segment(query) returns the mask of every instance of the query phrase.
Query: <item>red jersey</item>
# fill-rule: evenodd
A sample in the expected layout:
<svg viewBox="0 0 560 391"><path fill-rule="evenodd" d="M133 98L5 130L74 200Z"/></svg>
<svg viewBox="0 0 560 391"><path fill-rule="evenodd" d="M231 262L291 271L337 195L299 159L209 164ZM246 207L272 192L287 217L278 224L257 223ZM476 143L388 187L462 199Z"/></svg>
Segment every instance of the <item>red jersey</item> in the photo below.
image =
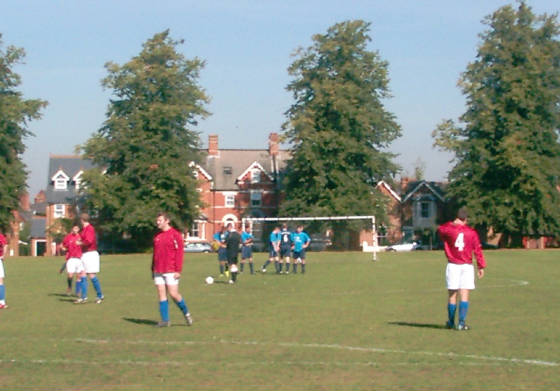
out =
<svg viewBox="0 0 560 391"><path fill-rule="evenodd" d="M172 273L176 272L181 273L183 264L183 238L179 231L171 227L168 231L161 231L155 235L153 244L154 246L152 264L152 271L155 273Z"/></svg>
<svg viewBox="0 0 560 391"><path fill-rule="evenodd" d="M81 246L76 243L81 238L79 234L69 233L71 234L66 235L63 240L62 245L66 250L66 259L75 258L81 258L82 254L82 250Z"/></svg>
<svg viewBox="0 0 560 391"><path fill-rule="evenodd" d="M80 233L82 245L83 252L96 251L97 249L96 235L93 227L90 223L89 225L83 227L82 231Z"/></svg>
<svg viewBox="0 0 560 391"><path fill-rule="evenodd" d="M4 246L7 245L7 241L5 236L4 235L0 233L0 258L3 257L4 253Z"/></svg>
<svg viewBox="0 0 560 391"><path fill-rule="evenodd" d="M457 264L472 264L472 253L474 252L477 262L478 269L482 269L486 267L486 263L481 248L481 246L477 232L472 228L466 225L456 224L451 221L440 226L438 229L439 234L444 244L444 250L449 262Z"/></svg>

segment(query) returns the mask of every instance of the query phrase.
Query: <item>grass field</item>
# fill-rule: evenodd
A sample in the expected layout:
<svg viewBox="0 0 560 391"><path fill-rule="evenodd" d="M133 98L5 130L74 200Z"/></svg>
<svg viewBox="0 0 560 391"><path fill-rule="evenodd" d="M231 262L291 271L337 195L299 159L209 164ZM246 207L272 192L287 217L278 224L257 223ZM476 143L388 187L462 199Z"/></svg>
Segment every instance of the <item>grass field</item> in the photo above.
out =
<svg viewBox="0 0 560 391"><path fill-rule="evenodd" d="M154 388L212 390L217 389L288 390L346 389L355 390L400 388L413 389L560 389L560 251L544 251L487 251L486 255L489 266L472 297L468 321L473 329L465 333L442 328L446 317L446 293L443 280L445 261L442 252L418 252L380 255L378 262L372 262L370 253L309 253L307 275L284 275L243 273L237 285L203 283L206 276L217 274L216 255L187 255L181 290L194 317L194 325L187 328L177 307L170 305L172 328L158 329L153 326L159 319L155 289L149 276L150 255L103 256L100 278L106 299L103 304L74 305L65 294L65 280L58 272L62 258L31 258L9 259L5 262L8 309L0 311L0 389L143 389ZM256 254L256 265L261 266L266 254ZM94 294L90 283L90 299Z"/></svg>

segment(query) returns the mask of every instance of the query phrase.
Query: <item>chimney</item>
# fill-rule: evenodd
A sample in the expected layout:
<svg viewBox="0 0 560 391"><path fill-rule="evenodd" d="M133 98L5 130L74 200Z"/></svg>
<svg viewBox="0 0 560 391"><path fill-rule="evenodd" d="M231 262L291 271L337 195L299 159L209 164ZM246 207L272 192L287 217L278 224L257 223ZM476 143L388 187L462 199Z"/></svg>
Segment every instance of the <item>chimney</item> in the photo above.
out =
<svg viewBox="0 0 560 391"><path fill-rule="evenodd" d="M279 138L278 133L270 133L269 138L269 154L273 156L278 156L279 150L279 148L278 144Z"/></svg>
<svg viewBox="0 0 560 391"><path fill-rule="evenodd" d="M403 192L405 192L407 188L409 183L411 180L411 178L407 177L401 177L401 188Z"/></svg>
<svg viewBox="0 0 560 391"><path fill-rule="evenodd" d="M208 155L213 156L218 156L219 153L218 148L218 135L214 134L210 134L208 140Z"/></svg>
<svg viewBox="0 0 560 391"><path fill-rule="evenodd" d="M30 206L30 198L29 193L25 192L20 197L20 206L23 211L28 211L31 209Z"/></svg>

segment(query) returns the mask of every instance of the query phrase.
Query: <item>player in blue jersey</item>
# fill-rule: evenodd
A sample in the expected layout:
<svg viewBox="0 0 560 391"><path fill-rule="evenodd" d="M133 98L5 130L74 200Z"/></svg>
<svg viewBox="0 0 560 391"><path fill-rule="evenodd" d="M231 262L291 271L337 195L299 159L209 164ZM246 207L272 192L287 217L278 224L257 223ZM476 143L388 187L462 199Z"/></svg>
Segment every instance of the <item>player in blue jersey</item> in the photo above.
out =
<svg viewBox="0 0 560 391"><path fill-rule="evenodd" d="M229 270L227 270L227 260L226 241L228 232L225 225L223 225L220 231L215 233L213 237L214 240L218 249L217 251L219 264L220 277L224 277L224 273L229 280Z"/></svg>
<svg viewBox="0 0 560 391"><path fill-rule="evenodd" d="M294 258L293 267L293 273L297 273L297 264L301 262L302 273L305 273L305 251L308 247L311 241L311 240L307 233L303 231L303 225L298 225L295 233L292 234L293 250L293 260Z"/></svg>
<svg viewBox="0 0 560 391"><path fill-rule="evenodd" d="M245 262L247 259L249 263L250 273L254 275L254 269L252 253L252 247L254 238L251 232L250 226L248 225L241 235L242 247L242 253L240 267L240 271L243 272Z"/></svg>
<svg viewBox="0 0 560 391"><path fill-rule="evenodd" d="M284 274L289 274L290 264L290 255L292 247L292 233L288 229L287 224L283 224L280 233L280 243L279 264L278 273L283 273L282 269L284 264L285 267Z"/></svg>
<svg viewBox="0 0 560 391"><path fill-rule="evenodd" d="M269 244L270 247L269 258L262 267L261 272L266 272L266 268L273 260L275 263L275 267L277 272L279 272L278 265L278 257L280 249L279 250L280 240L280 227L276 226L270 235Z"/></svg>

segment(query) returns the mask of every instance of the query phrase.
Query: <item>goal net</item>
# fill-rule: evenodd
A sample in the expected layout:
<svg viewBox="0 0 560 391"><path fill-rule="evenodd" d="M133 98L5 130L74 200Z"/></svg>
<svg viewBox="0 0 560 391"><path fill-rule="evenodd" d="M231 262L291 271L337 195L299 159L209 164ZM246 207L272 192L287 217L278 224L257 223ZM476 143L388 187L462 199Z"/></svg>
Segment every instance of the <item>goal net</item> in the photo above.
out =
<svg viewBox="0 0 560 391"><path fill-rule="evenodd" d="M297 225L304 225L304 229L311 238L310 247L311 251L348 250L353 250L360 249L364 252L371 252L373 261L377 261L378 243L378 239L375 216L338 216L316 217L291 217L246 217L242 219L242 229L245 230L248 226L256 239L255 244L263 251L268 245L268 237L274 227L286 223L290 231L294 232ZM363 222L352 229L343 230L337 229L343 221L356 222L361 220ZM332 246L336 240L337 246ZM340 243L343 243L342 247L340 247Z"/></svg>

